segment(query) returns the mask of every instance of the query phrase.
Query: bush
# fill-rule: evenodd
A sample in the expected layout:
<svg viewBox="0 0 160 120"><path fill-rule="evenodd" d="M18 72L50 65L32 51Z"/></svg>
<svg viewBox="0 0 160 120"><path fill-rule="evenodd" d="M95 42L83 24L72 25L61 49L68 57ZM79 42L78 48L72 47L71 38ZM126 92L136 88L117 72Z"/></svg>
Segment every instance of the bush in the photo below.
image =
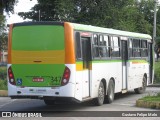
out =
<svg viewBox="0 0 160 120"><path fill-rule="evenodd" d="M7 90L7 68L5 67L0 67L0 90Z"/></svg>
<svg viewBox="0 0 160 120"><path fill-rule="evenodd" d="M0 80L0 90L7 90L7 80Z"/></svg>
<svg viewBox="0 0 160 120"><path fill-rule="evenodd" d="M5 67L0 67L0 80L7 80L7 68Z"/></svg>
<svg viewBox="0 0 160 120"><path fill-rule="evenodd" d="M155 70L154 68L155 72L155 76L154 79L155 77L154 82L156 83L160 83L160 62L155 62Z"/></svg>

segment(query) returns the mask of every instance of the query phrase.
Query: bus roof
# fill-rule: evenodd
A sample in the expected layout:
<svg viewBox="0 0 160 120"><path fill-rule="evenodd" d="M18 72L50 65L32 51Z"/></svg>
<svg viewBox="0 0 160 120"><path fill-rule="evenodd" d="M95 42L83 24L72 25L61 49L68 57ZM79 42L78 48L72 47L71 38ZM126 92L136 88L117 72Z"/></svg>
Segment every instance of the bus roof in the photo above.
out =
<svg viewBox="0 0 160 120"><path fill-rule="evenodd" d="M117 30L109 28L98 27L89 25L85 25L81 24L71 23L73 26L75 30L84 31L96 32L110 34L123 36L128 37L133 37L147 39L152 39L152 37L150 35L146 34L144 34L132 32L125 31Z"/></svg>
<svg viewBox="0 0 160 120"><path fill-rule="evenodd" d="M131 32L119 30L114 29L110 28L106 28L89 25L86 25L74 23L70 23L73 27L75 30L84 31L92 32L103 33L115 35L118 35L126 37L132 37L141 38L149 40L153 39L152 38L151 36L147 34L143 34L139 33ZM43 25L41 24L48 25L62 25L65 23L63 22L43 21L44 22L40 21L42 22L27 22L17 23L13 24L13 26L17 26L32 25Z"/></svg>

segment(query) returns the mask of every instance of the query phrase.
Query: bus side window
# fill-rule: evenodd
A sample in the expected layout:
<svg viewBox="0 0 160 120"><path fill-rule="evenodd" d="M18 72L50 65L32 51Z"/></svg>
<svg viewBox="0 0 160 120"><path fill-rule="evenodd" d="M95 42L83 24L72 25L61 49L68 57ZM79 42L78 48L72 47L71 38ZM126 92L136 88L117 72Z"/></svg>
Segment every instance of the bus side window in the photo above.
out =
<svg viewBox="0 0 160 120"><path fill-rule="evenodd" d="M104 42L104 37L105 36L101 35L98 37L100 38L99 47L99 52L100 58L106 58L107 56L106 42L105 40Z"/></svg>
<svg viewBox="0 0 160 120"><path fill-rule="evenodd" d="M141 57L140 52L140 40L138 39L133 39L133 57Z"/></svg>
<svg viewBox="0 0 160 120"><path fill-rule="evenodd" d="M129 39L129 44L128 42L129 50L129 57L133 57L133 48L132 43L132 39Z"/></svg>
<svg viewBox="0 0 160 120"><path fill-rule="evenodd" d="M118 37L114 36L112 37L111 38L111 46L113 46L112 49L112 57L120 57L120 52L119 41Z"/></svg>
<svg viewBox="0 0 160 120"><path fill-rule="evenodd" d="M93 56L96 57L94 58L99 57L99 50L98 46L99 42L98 39L98 35L94 34L93 39L93 43L92 41L93 45Z"/></svg>
<svg viewBox="0 0 160 120"><path fill-rule="evenodd" d="M76 48L76 58L78 59L82 59L81 47L80 34L81 33L77 32L75 34Z"/></svg>
<svg viewBox="0 0 160 120"><path fill-rule="evenodd" d="M104 46L106 46L106 57L110 57L109 52L109 36L105 35L104 35Z"/></svg>
<svg viewBox="0 0 160 120"><path fill-rule="evenodd" d="M147 57L148 55L147 40L141 40L141 57Z"/></svg>

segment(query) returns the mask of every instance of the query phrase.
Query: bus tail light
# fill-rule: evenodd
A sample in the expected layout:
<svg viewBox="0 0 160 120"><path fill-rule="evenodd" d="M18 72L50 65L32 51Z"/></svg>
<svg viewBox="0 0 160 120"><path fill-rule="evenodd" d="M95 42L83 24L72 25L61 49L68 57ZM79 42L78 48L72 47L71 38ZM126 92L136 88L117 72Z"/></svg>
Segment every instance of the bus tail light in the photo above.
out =
<svg viewBox="0 0 160 120"><path fill-rule="evenodd" d="M65 67L65 68L62 79L61 84L61 85L65 85L69 82L70 74L70 69L67 67Z"/></svg>
<svg viewBox="0 0 160 120"><path fill-rule="evenodd" d="M14 75L10 66L8 69L8 71L9 83L13 85L16 85L15 78L14 80Z"/></svg>

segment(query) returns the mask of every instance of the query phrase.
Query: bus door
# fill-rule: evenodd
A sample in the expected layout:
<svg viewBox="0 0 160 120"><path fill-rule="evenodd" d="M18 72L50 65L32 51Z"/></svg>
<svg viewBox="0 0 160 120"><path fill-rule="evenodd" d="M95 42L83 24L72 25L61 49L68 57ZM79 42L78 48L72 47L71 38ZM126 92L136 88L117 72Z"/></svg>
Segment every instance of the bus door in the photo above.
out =
<svg viewBox="0 0 160 120"><path fill-rule="evenodd" d="M127 41L126 40L122 40L121 43L121 48L122 62L122 93L124 89L124 91L127 90L127 66L128 54Z"/></svg>
<svg viewBox="0 0 160 120"><path fill-rule="evenodd" d="M83 65L82 82L83 80L82 85L82 97L85 98L90 96L90 68L91 64L90 66L91 62L91 37L81 37L82 47L82 53Z"/></svg>
<svg viewBox="0 0 160 120"><path fill-rule="evenodd" d="M153 50L152 43L149 43L148 48L148 55L149 59L148 57L149 63L149 84L152 84L153 82L153 72L154 74L153 67Z"/></svg>

